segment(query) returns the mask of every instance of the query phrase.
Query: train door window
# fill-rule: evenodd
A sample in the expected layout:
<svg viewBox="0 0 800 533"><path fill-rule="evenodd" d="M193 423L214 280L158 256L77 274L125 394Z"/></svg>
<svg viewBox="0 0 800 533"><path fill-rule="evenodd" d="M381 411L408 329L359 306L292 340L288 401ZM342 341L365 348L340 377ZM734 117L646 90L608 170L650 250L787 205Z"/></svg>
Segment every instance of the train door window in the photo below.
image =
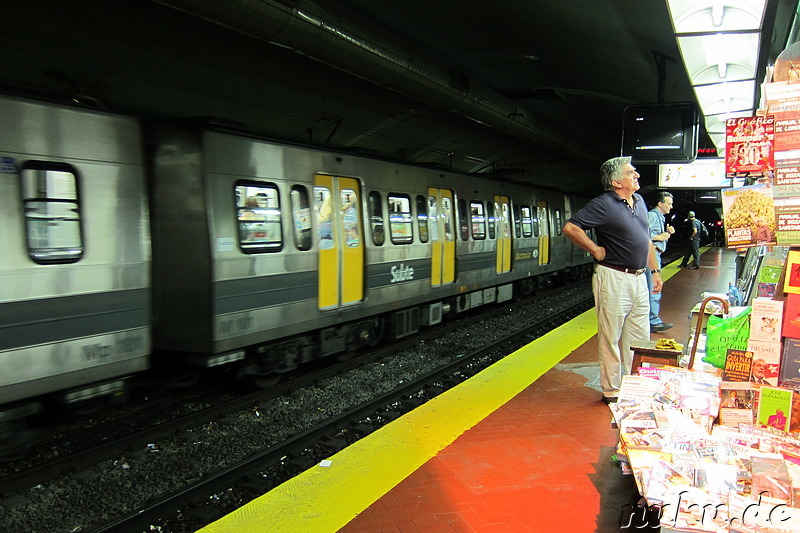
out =
<svg viewBox="0 0 800 533"><path fill-rule="evenodd" d="M521 208L521 216L522 236L528 238L533 236L533 223L532 216L531 207L527 205L523 205Z"/></svg>
<svg viewBox="0 0 800 533"><path fill-rule="evenodd" d="M251 253L276 252L281 250L283 245L279 196L277 187L269 184L243 183L237 183L235 195L237 202L237 217L239 228L240 247L244 253Z"/></svg>
<svg viewBox="0 0 800 533"><path fill-rule="evenodd" d="M424 243L429 241L428 211L425 196L421 195L416 196L417 218L418 229L420 241Z"/></svg>
<svg viewBox="0 0 800 533"><path fill-rule="evenodd" d="M509 214L509 206L508 202L505 202L502 205L495 203L496 212L501 213L501 217L500 220L504 222L502 225L502 229L503 233L499 237L506 238L511 236L511 232L509 227L510 221Z"/></svg>
<svg viewBox="0 0 800 533"><path fill-rule="evenodd" d="M439 242L440 238L439 233L439 226L437 220L439 211L438 206L437 197L432 195L428 195L427 209L428 217L431 222L429 225L430 240L434 242Z"/></svg>
<svg viewBox="0 0 800 533"><path fill-rule="evenodd" d="M532 221L532 225L533 237L538 238L541 234L541 229L539 215L533 216ZM538 208L534 207L532 211L534 213L538 212Z"/></svg>
<svg viewBox="0 0 800 533"><path fill-rule="evenodd" d="M300 185L296 185L291 188L290 196L293 220L295 245L300 250L310 250L312 241L311 230L311 213L308 192L306 188Z"/></svg>
<svg viewBox="0 0 800 533"><path fill-rule="evenodd" d="M555 229L556 235L562 235L562 228L563 224L562 219L562 215L561 210L557 208L554 213L555 219Z"/></svg>
<svg viewBox="0 0 800 533"><path fill-rule="evenodd" d="M445 241L453 241L454 237L452 229L453 225L453 212L452 199L446 196L442 196L441 201L441 216L443 223Z"/></svg>
<svg viewBox="0 0 800 533"><path fill-rule="evenodd" d="M391 239L394 244L409 244L413 242L413 235L411 205L410 197L406 195L390 194L387 198L389 209L390 233Z"/></svg>
<svg viewBox="0 0 800 533"><path fill-rule="evenodd" d="M458 199L458 214L461 238L464 242L469 240L469 222L467 216L467 212L466 201L463 199Z"/></svg>
<svg viewBox="0 0 800 533"><path fill-rule="evenodd" d="M483 202L477 201L472 201L470 204L472 235L473 239L478 240L482 240L486 238L486 221L485 210Z"/></svg>
<svg viewBox="0 0 800 533"><path fill-rule="evenodd" d="M82 257L84 249L83 245L81 211L78 195L78 181L77 172L71 165L36 161L31 161L24 164L20 173L28 252L32 260L38 263L74 263Z"/></svg>
<svg viewBox="0 0 800 533"><path fill-rule="evenodd" d="M340 192L340 210L342 214L342 224L344 232L344 236L345 246L352 248L361 246L360 227L358 208L358 195L354 189L343 188Z"/></svg>
<svg viewBox="0 0 800 533"><path fill-rule="evenodd" d="M314 208L318 226L318 235L317 244L319 249L330 249L334 248L331 197L331 192L329 188L320 186L315 186L313 190Z"/></svg>
<svg viewBox="0 0 800 533"><path fill-rule="evenodd" d="M518 205L514 204L512 206L513 221L514 229L514 235L517 239L521 237L521 228L520 209Z"/></svg>
<svg viewBox="0 0 800 533"><path fill-rule="evenodd" d="M546 202L541 202L538 208L538 218L539 228L542 235L547 236L551 235L549 224L549 209Z"/></svg>
<svg viewBox="0 0 800 533"><path fill-rule="evenodd" d="M368 197L368 206L370 218L372 243L377 246L382 246L385 241L385 233L383 209L382 199L380 193L376 191L371 191Z"/></svg>
<svg viewBox="0 0 800 533"><path fill-rule="evenodd" d="M496 206L492 201L486 203L487 207L488 230L489 238L493 240L496 236L496 225L497 221L495 217L495 213L497 213Z"/></svg>

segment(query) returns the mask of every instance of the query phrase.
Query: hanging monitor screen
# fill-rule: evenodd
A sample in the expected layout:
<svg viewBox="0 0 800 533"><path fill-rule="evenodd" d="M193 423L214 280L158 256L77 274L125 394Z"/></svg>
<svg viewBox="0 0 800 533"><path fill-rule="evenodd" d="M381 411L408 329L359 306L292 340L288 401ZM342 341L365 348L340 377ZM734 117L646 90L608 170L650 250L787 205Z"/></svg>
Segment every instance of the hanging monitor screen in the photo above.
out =
<svg viewBox="0 0 800 533"><path fill-rule="evenodd" d="M693 161L696 157L698 147L699 127L699 116L696 106L692 103L676 103L672 104L650 104L629 106L624 110L622 144L622 155L631 156L635 163L687 163Z"/></svg>

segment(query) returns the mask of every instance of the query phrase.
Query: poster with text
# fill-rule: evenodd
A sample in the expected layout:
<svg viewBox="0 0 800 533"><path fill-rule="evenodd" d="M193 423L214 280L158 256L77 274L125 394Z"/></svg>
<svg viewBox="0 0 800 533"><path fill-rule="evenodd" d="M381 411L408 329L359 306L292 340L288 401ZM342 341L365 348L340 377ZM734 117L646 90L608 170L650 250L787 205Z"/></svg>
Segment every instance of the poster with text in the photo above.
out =
<svg viewBox="0 0 800 533"><path fill-rule="evenodd" d="M773 172L775 165L774 149L775 131L775 124L772 116L756 116L727 119L726 124L726 173L728 177L757 177L768 176Z"/></svg>
<svg viewBox="0 0 800 533"><path fill-rule="evenodd" d="M723 217L727 247L733 248L747 247L776 244L776 219L771 187L766 184L757 184L751 186L722 190Z"/></svg>

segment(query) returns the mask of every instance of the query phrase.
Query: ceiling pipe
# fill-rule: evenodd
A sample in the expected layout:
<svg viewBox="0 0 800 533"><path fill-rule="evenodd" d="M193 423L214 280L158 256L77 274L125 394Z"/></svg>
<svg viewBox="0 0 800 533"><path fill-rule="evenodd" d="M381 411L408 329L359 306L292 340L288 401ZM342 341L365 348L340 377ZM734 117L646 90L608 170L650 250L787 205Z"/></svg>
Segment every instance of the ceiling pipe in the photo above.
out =
<svg viewBox="0 0 800 533"><path fill-rule="evenodd" d="M352 13L345 13L339 5L331 10L306 0L155 0L161 4L275 45L287 48L357 77L519 138L553 149L579 160L597 160L597 156L575 142L534 121L529 111L521 111L518 104L431 59L422 60L409 44L403 43L382 29Z"/></svg>

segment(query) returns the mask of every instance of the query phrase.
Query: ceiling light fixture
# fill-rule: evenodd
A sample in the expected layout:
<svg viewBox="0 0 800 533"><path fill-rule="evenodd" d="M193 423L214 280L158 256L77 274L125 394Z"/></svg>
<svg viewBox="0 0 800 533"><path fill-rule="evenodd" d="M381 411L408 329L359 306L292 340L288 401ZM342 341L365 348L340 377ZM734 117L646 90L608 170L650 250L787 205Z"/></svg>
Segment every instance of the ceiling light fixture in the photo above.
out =
<svg viewBox="0 0 800 533"><path fill-rule="evenodd" d="M724 124L727 118L754 115L756 107L756 72L766 0L667 0L674 31L684 64L705 120L706 130L717 148L724 148L725 140Z"/></svg>

